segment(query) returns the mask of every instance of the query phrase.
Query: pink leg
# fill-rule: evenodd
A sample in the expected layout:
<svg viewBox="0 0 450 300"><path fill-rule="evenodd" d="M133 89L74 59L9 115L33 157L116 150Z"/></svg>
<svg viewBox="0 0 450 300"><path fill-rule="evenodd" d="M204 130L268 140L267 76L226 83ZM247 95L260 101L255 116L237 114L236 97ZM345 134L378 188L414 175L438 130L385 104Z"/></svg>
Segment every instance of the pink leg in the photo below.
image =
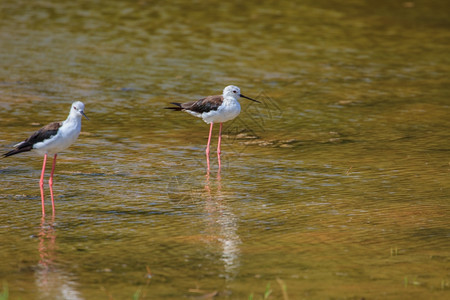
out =
<svg viewBox="0 0 450 300"><path fill-rule="evenodd" d="M219 171L221 167L221 162L220 158L221 152L221 141L222 127L223 123L220 123L219 131L218 144L217 153L218 157Z"/></svg>
<svg viewBox="0 0 450 300"><path fill-rule="evenodd" d="M207 168L209 172L210 166L209 158L210 150L210 145L212 133L213 125L212 121L210 127L210 128L208 141L206 150L207 164Z"/></svg>
<svg viewBox="0 0 450 300"><path fill-rule="evenodd" d="M219 133L218 142L217 154L220 156L221 152L221 139L222 127L223 123L220 123Z"/></svg>
<svg viewBox="0 0 450 300"><path fill-rule="evenodd" d="M47 158L47 154L45 154L44 157L42 170L40 180L40 184L39 182L41 195L42 213L43 218L45 215L45 209L44 192L43 188L44 182L44 176L46 164Z"/></svg>
<svg viewBox="0 0 450 300"><path fill-rule="evenodd" d="M54 197L53 190L53 177L55 169L56 164L57 154L54 155L54 156L51 173L50 175L49 184L51 194L52 210L52 214L54 217L55 213Z"/></svg>

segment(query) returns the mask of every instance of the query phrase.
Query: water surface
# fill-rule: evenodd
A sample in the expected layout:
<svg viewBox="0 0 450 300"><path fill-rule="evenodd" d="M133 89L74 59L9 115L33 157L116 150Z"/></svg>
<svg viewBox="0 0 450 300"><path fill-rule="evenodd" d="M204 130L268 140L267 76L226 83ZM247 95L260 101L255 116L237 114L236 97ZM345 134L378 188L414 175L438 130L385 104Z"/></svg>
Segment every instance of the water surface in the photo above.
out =
<svg viewBox="0 0 450 300"><path fill-rule="evenodd" d="M290 299L447 299L450 290L449 265L450 234L449 175L449 6L443 1L301 1L248 1L240 3L177 1L88 1L66 2L45 0L0 2L0 144L4 152L44 124L65 119L73 100L84 101L89 121L83 120L83 130L76 144L59 156L55 178L56 216L42 221L38 183L42 158L28 153L1 160L0 170L1 260L0 277L9 290L9 299L172 299L195 297L226 299L260 299L271 289L270 299L284 299L281 285ZM227 84L237 84L245 95L261 100L261 105L241 99L243 110L239 118L225 124L220 173L214 150L211 171L207 177L204 152L209 126L187 114L162 109L171 101L190 101L211 94L219 94Z"/></svg>

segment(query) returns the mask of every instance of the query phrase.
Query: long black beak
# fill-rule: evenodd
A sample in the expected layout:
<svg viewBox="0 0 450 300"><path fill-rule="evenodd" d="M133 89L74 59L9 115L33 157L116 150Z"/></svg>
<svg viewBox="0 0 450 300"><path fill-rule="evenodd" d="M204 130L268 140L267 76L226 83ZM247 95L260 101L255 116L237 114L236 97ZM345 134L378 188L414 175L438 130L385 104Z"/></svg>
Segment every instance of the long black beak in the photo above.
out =
<svg viewBox="0 0 450 300"><path fill-rule="evenodd" d="M85 115L84 111L80 111L82 110L78 111L88 120L90 119Z"/></svg>
<svg viewBox="0 0 450 300"><path fill-rule="evenodd" d="M253 99L242 94L240 94L240 97L242 97L255 102L260 103L262 103L260 101Z"/></svg>

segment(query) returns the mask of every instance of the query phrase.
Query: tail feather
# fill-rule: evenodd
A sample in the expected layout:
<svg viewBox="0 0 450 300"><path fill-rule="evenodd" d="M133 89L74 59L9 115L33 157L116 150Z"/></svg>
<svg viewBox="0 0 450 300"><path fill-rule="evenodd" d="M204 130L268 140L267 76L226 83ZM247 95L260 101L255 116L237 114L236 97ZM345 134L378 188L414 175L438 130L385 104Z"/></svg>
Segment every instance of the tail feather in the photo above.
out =
<svg viewBox="0 0 450 300"><path fill-rule="evenodd" d="M170 109L176 111L180 111L184 109L181 107L181 103L172 102L170 103L177 106L173 107L166 107L163 109Z"/></svg>
<svg viewBox="0 0 450 300"><path fill-rule="evenodd" d="M28 146L20 148L17 148L10 151L4 154L3 153L3 157L6 157L14 155L20 153L29 151L33 149L32 145L28 145Z"/></svg>

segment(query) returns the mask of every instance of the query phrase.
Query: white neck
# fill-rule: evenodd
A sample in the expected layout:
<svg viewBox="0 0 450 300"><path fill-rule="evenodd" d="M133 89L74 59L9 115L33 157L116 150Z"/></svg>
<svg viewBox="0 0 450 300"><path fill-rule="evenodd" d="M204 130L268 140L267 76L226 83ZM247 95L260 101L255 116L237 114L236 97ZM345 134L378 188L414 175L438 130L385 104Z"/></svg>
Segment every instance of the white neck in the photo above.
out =
<svg viewBox="0 0 450 300"><path fill-rule="evenodd" d="M77 114L75 111L71 111L66 120L65 119L65 123L69 122L73 122L77 123L81 121L81 115Z"/></svg>
<svg viewBox="0 0 450 300"><path fill-rule="evenodd" d="M237 97L236 97L233 95L227 94L229 95L224 95L224 101L238 101Z"/></svg>

